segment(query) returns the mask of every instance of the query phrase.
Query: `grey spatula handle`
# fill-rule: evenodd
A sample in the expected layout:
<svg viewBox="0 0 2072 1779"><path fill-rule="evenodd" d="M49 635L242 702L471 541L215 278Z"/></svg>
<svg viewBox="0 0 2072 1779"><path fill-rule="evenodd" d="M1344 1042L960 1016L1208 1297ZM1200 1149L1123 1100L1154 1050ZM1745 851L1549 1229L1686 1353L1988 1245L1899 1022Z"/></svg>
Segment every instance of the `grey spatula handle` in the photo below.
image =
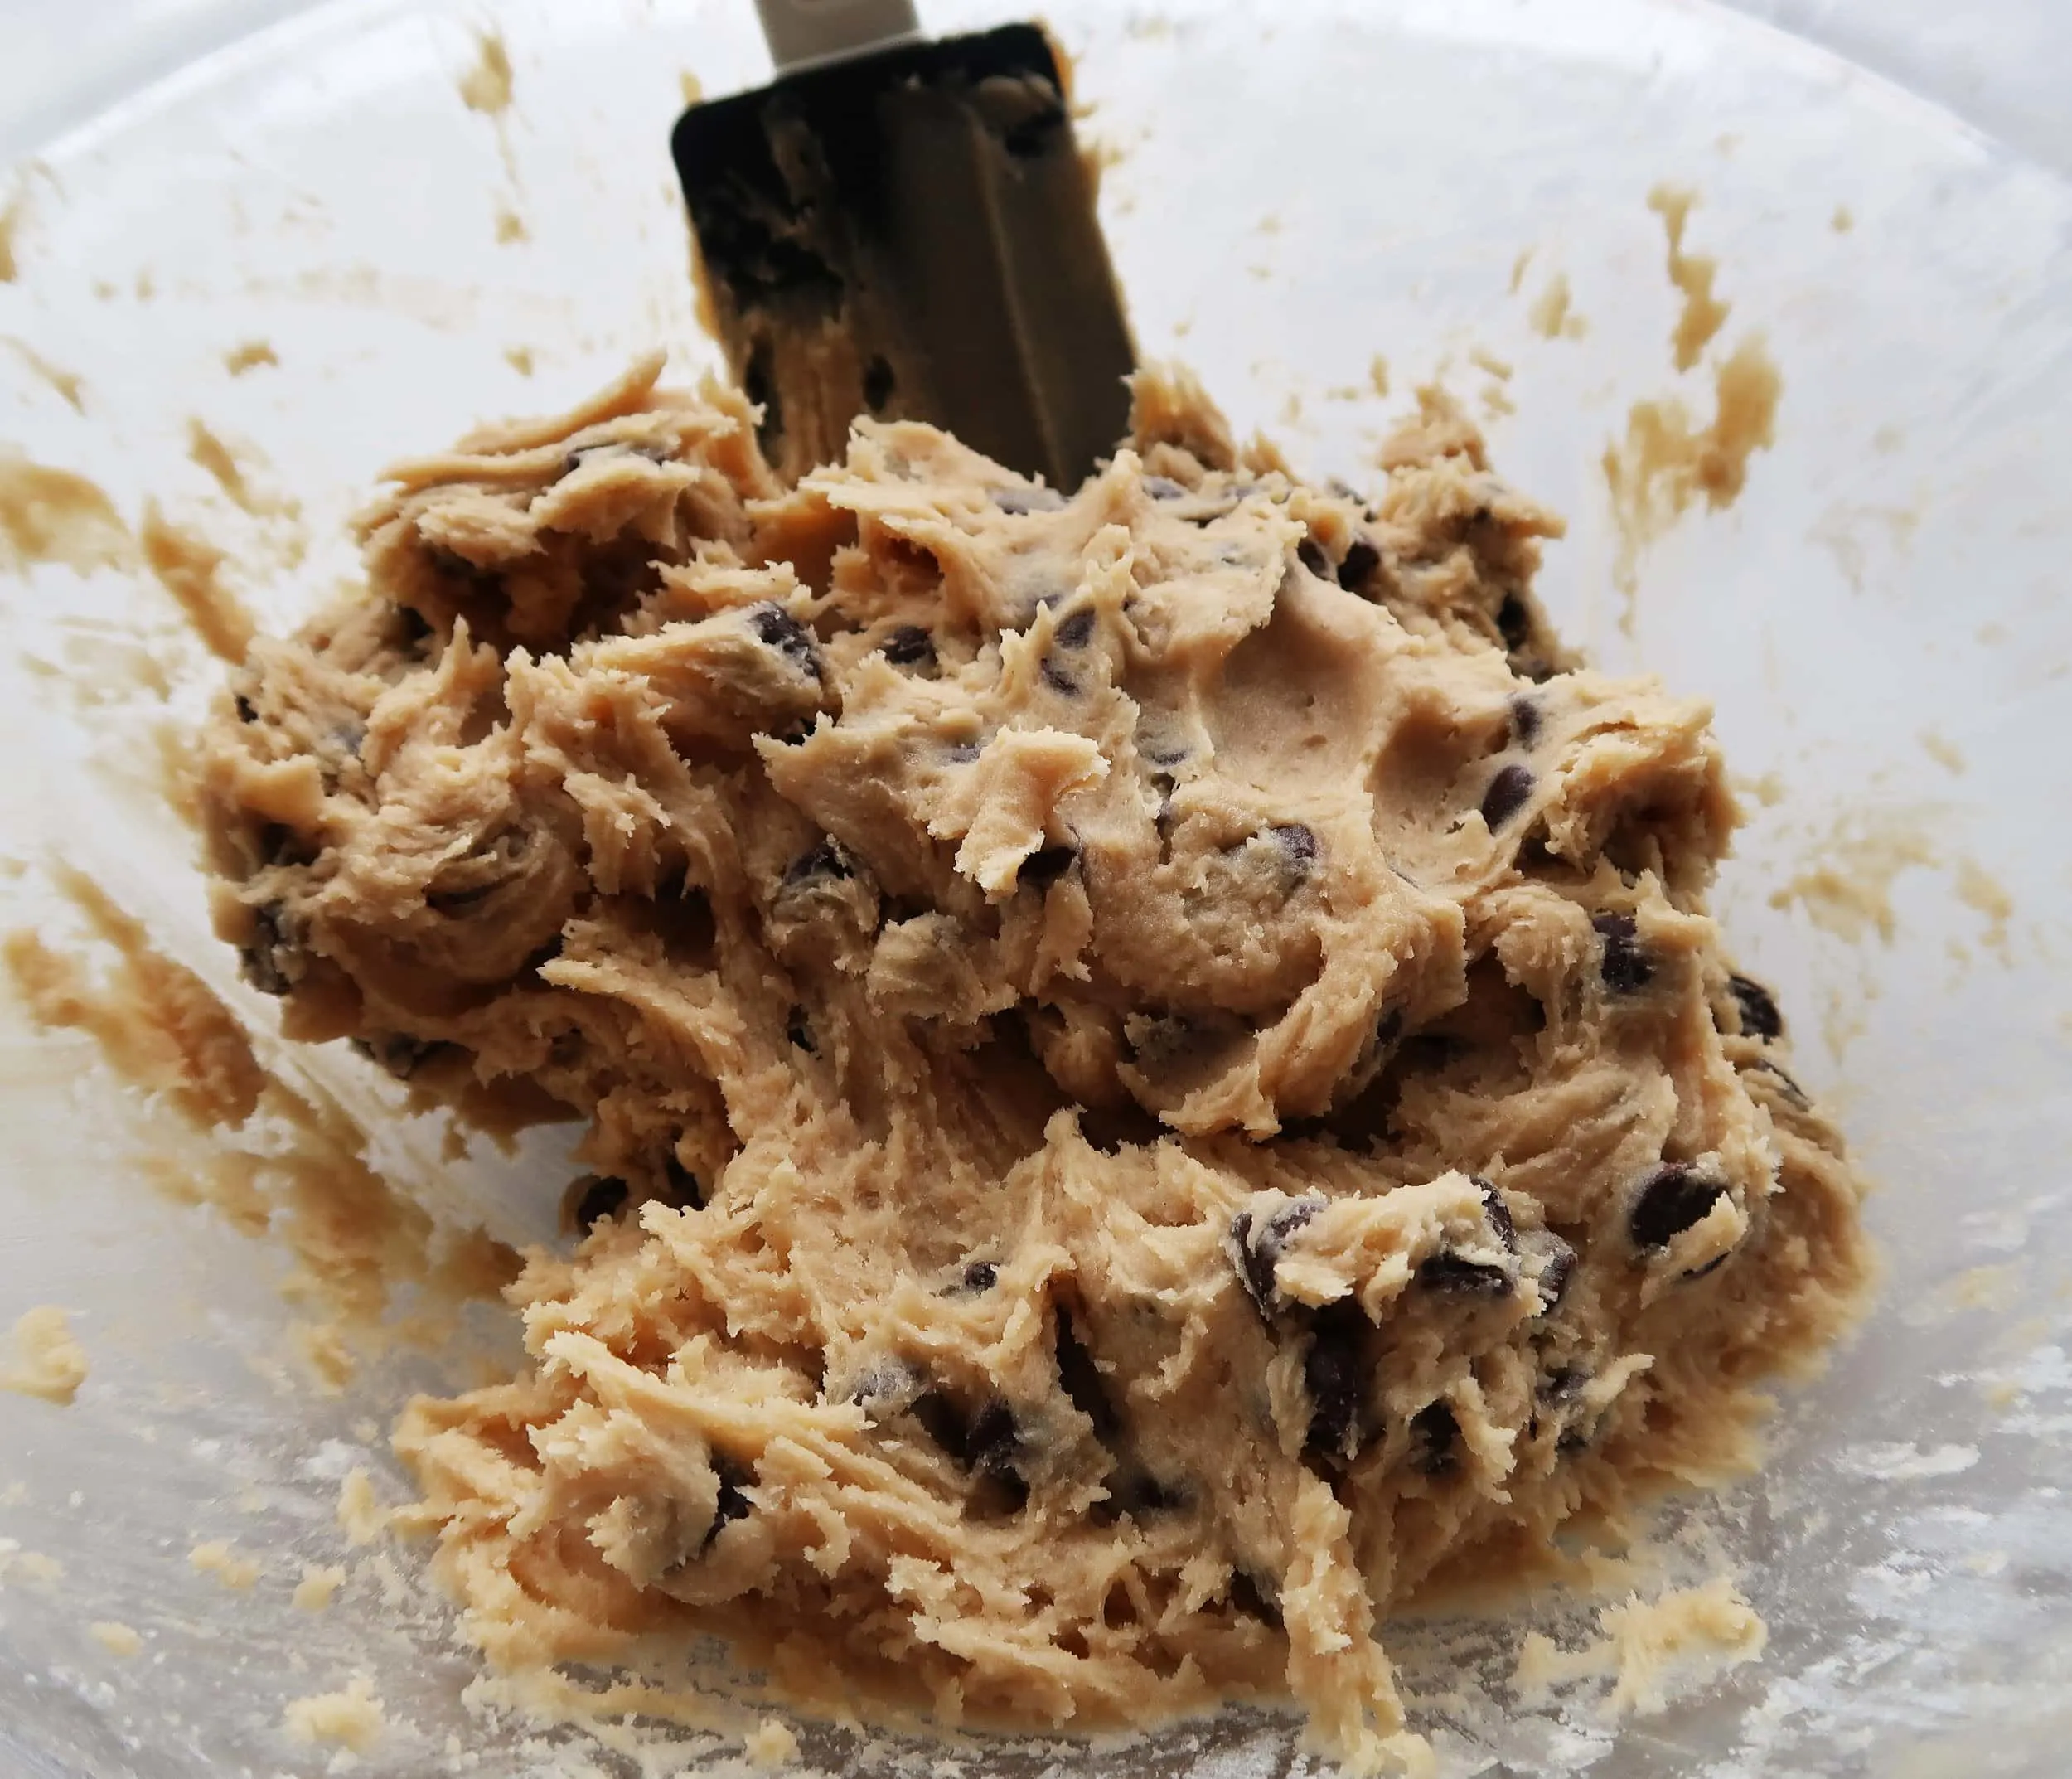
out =
<svg viewBox="0 0 2072 1779"><path fill-rule="evenodd" d="M757 0L766 39L780 74L821 65L918 37L921 30L912 0Z"/></svg>

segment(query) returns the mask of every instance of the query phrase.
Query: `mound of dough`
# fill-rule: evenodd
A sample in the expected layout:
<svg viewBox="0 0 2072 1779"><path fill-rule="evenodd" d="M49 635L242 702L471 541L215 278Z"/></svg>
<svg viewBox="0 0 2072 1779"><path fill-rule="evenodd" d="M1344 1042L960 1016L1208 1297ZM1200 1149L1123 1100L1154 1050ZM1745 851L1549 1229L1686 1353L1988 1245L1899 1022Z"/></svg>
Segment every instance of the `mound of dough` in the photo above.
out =
<svg viewBox="0 0 2072 1779"><path fill-rule="evenodd" d="M966 1722L1113 1724L1247 1693L1293 1691L1326 1746L1362 1763L1416 1759L1376 1627L1421 1589L1518 1565L1565 1523L1748 1461L1760 1377L1806 1360L1843 1324L1865 1274L1857 1177L1789 1074L1775 1002L1726 962L1704 895L1736 815L1703 706L1582 669L1550 635L1528 584L1554 520L1490 475L1474 429L1438 402L1397 440L1374 500L1300 486L1261 445L1244 451L1184 379L1141 377L1132 444L1068 499L915 424L859 424L845 463L780 487L736 396L657 389L655 360L564 419L488 431L401 468L364 526L368 584L289 641L256 642L207 739L205 768L222 931L302 1037L348 1038L429 1096L487 1116L588 1119L573 1252L535 1253L514 1291L533 1363L508 1384L410 1405L397 1432L471 1633L499 1665L608 1661L656 1634L718 1631L807 1700L877 1694Z"/></svg>

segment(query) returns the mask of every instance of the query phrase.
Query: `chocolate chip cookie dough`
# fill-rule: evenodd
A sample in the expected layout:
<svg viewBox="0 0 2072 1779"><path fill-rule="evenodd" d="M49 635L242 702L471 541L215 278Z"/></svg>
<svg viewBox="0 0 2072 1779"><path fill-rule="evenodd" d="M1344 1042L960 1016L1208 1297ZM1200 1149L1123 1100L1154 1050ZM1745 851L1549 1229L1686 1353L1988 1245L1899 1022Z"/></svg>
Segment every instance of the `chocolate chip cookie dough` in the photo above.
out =
<svg viewBox="0 0 2072 1779"><path fill-rule="evenodd" d="M498 1665L603 1661L711 1630L809 1700L879 1693L964 1722L1111 1725L1243 1693L1292 1691L1329 1748L1362 1766L1417 1761L1378 1636L1391 1609L1446 1581L1517 1568L1565 1525L1746 1461L1761 1377L1803 1363L1842 1327L1866 1275L1857 1181L1834 1130L1792 1081L1776 1003L1727 962L1704 898L1736 816L1703 705L1586 670L1550 634L1529 584L1554 519L1491 475L1474 429L1437 402L1396 442L1373 500L1297 483L1264 446L1244 449L1184 379L1140 378L1131 442L1072 496L1025 482L925 426L859 424L845 463L781 487L737 397L659 389L653 360L566 418L486 431L399 469L364 524L367 584L290 640L255 642L207 739L205 771L221 929L297 1035L352 1040L382 1066L476 1115L587 1119L573 1252L535 1254L515 1288L532 1363L506 1384L410 1405L396 1434L472 1635Z"/></svg>

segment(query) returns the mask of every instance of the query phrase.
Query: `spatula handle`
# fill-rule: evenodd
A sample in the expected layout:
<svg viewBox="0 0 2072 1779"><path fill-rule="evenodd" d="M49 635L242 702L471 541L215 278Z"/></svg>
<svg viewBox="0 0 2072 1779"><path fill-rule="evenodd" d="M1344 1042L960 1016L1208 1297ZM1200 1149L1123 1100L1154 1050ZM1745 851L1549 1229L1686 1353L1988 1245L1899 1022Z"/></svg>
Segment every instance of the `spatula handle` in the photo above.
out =
<svg viewBox="0 0 2072 1779"><path fill-rule="evenodd" d="M913 0L756 0L766 39L780 75L831 61L917 38L921 32Z"/></svg>

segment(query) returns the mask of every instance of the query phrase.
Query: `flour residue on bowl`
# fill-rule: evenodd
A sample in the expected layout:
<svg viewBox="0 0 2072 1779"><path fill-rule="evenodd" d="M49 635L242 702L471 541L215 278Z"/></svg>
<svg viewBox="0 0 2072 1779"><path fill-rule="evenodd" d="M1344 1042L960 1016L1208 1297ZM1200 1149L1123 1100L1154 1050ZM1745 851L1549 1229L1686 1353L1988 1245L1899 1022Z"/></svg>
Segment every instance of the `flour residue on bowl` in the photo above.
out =
<svg viewBox="0 0 2072 1779"><path fill-rule="evenodd" d="M77 413L84 414L84 380L79 374L64 370L46 357L28 342L15 337L0 337L0 343L7 346L38 380Z"/></svg>
<svg viewBox="0 0 2072 1779"><path fill-rule="evenodd" d="M1559 272L1552 275L1527 309L1527 320L1534 331L1543 338L1576 340L1584 337L1589 329L1586 318L1573 308L1570 281L1566 274Z"/></svg>
<svg viewBox="0 0 2072 1779"><path fill-rule="evenodd" d="M1719 262L1713 257L1686 252L1683 243L1690 215L1698 199L1694 188L1664 184L1658 184L1648 194L1648 206L1662 216L1667 235L1667 268L1672 282L1682 294L1683 304L1673 337L1674 362L1678 371L1692 370L1706 347L1725 325L1731 307L1714 293Z"/></svg>
<svg viewBox="0 0 2072 1779"><path fill-rule="evenodd" d="M229 663L241 662L255 632L254 621L235 594L223 584L222 571L227 555L195 531L167 520L156 499L147 501L138 535L147 563L156 579L177 603L192 629L214 654Z"/></svg>

